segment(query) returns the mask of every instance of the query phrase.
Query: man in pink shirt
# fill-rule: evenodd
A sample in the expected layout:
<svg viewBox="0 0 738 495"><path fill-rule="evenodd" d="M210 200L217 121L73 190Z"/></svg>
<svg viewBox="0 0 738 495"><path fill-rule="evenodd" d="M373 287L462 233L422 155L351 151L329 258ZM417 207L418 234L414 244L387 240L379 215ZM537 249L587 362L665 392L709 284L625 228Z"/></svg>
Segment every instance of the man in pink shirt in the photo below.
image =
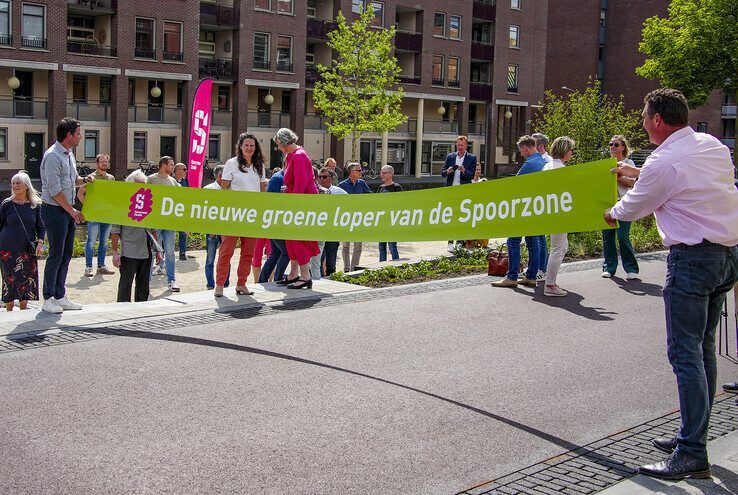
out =
<svg viewBox="0 0 738 495"><path fill-rule="evenodd" d="M668 356L677 380L681 415L681 426L675 438L658 438L653 440L655 447L672 455L662 462L639 467L640 473L668 480L709 477L711 472L706 449L708 424L716 388L717 370L715 351L715 333L726 295L738 278L738 191L733 185L733 169L728 148L712 136L696 132L688 126L688 108L686 98L677 90L657 89L644 98L643 123L651 141L658 146L640 169L621 163L613 172L638 179L634 187L604 214L605 221L614 227L616 220L633 221L654 212L662 240L670 250L663 296L665 304Z"/></svg>

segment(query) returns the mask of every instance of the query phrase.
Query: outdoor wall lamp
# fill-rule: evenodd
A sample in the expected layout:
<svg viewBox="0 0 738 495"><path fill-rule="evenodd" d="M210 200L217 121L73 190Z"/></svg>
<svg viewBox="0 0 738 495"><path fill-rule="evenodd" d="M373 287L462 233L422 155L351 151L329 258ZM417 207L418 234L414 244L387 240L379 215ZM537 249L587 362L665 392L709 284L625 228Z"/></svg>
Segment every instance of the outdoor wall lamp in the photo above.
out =
<svg viewBox="0 0 738 495"><path fill-rule="evenodd" d="M269 90L269 92L264 98L264 102L268 105L270 105L274 103L274 97L275 96L271 95L271 90Z"/></svg>
<svg viewBox="0 0 738 495"><path fill-rule="evenodd" d="M440 105L436 110L439 115L444 115L446 111L446 108L442 105Z"/></svg>
<svg viewBox="0 0 738 495"><path fill-rule="evenodd" d="M154 98L158 98L161 96L162 92L160 88L158 86L158 82L157 80L154 87L152 87L150 91L150 95Z"/></svg>
<svg viewBox="0 0 738 495"><path fill-rule="evenodd" d="M19 79L15 76L11 76L7 81L7 84L10 89L14 90L18 89L21 83Z"/></svg>

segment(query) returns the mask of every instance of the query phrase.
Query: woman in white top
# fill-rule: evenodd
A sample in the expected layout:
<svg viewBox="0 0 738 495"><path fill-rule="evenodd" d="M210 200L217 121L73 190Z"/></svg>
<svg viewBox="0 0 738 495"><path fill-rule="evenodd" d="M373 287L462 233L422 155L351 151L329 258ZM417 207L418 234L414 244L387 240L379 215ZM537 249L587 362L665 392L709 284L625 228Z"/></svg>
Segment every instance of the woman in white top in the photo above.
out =
<svg viewBox="0 0 738 495"><path fill-rule="evenodd" d="M630 280L638 278L639 267L636 259L635 252L630 239L630 232L631 222L618 220L619 228L603 230L603 249L604 257L602 278L610 278L615 274L618 264L618 251L616 245L616 236L619 243L621 260L626 273L626 279ZM610 139L609 148L611 157L616 158L618 162L622 162L635 167L634 162L628 158L630 151L629 143L623 135L615 135ZM634 179L621 176L618 176L618 198L623 197L634 184Z"/></svg>
<svg viewBox="0 0 738 495"><path fill-rule="evenodd" d="M255 135L249 132L240 134L236 148L236 156L226 161L222 175L221 188L225 190L229 189L239 191L261 192L266 184L265 170L266 164L258 141ZM236 294L252 295L254 293L246 287L246 282L250 273L256 240L256 238L232 236L222 236L216 271L216 284L214 292L214 297L222 297L224 286L230 271L230 263L237 242L240 238L241 246L240 257L237 272Z"/></svg>
<svg viewBox="0 0 738 495"><path fill-rule="evenodd" d="M568 239L566 233L551 234L551 249L546 269L546 274L544 292L544 296L562 297L567 295L567 291L559 287L556 282L557 277L560 266L568 249ZM550 154L553 160L545 165L543 171L564 168L567 161L571 159L575 146L575 141L567 136L562 136L555 139L551 145Z"/></svg>

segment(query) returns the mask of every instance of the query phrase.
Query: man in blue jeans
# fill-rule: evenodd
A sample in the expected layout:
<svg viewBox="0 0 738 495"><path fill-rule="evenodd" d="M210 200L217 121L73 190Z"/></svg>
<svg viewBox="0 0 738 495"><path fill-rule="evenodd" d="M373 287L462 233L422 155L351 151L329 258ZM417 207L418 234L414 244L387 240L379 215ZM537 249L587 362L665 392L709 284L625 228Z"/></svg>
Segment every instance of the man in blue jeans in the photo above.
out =
<svg viewBox="0 0 738 495"><path fill-rule="evenodd" d="M539 248L540 236L525 236L529 259L528 267L524 278L517 280L520 267L520 251L521 237L511 237L507 239L507 246L509 262L508 274L502 279L491 284L496 287L515 287L519 284L531 287L536 287L540 258ZM524 135L518 140L517 145L522 156L527 158L517 175L540 172L547 163L540 152L536 151L536 141L531 135Z"/></svg>
<svg viewBox="0 0 738 495"><path fill-rule="evenodd" d="M104 275L110 275L116 273L108 269L105 264L108 240L111 229L111 224L87 221L87 237L85 245L85 256L86 266L84 274L85 277L94 277L93 269L94 245L99 238L97 252L97 274ZM109 168L110 159L108 155L99 153L96 157L96 170L91 175L94 180L108 180L115 181L115 177L107 172ZM78 191L77 196L81 202L84 202L86 187L82 186Z"/></svg>
<svg viewBox="0 0 738 495"><path fill-rule="evenodd" d="M621 161L614 171L621 176L636 178L635 186L604 214L605 222L616 228L616 220L634 221L654 212L665 247L669 247L666 280L663 291L665 307L668 358L676 376L681 414L681 426L675 438L655 438L654 446L672 455L660 463L640 467L640 473L667 480L710 477L711 471L706 448L708 427L717 382L717 363L715 353L715 333L727 292L731 290L738 277L738 194L733 185L733 168L729 149L713 136L695 132L688 124L689 113L686 98L679 91L663 88L650 92L644 99L643 125L652 143L658 145L640 170Z"/></svg>
<svg viewBox="0 0 738 495"><path fill-rule="evenodd" d="M206 280L206 289L213 290L215 286L214 273L214 265L217 258L217 251L221 241L221 236L216 234L206 234L206 259L204 268ZM203 187L203 189L217 190L221 190L220 184L222 179L222 175L224 167L223 165L217 165L213 171L215 177L215 181ZM229 278L227 278L224 287L229 287Z"/></svg>
<svg viewBox="0 0 738 495"><path fill-rule="evenodd" d="M78 145L82 137L81 122L68 117L61 120L56 127L56 142L45 152L40 165L40 173L42 184L41 196L43 201L40 213L46 227L46 234L49 247L48 256L44 270L42 311L57 314L67 310L80 310L83 305L70 301L66 296L65 283L73 250L76 225L84 221L82 213L74 208L75 188L93 180L90 176L83 178L78 176L74 155L71 150Z"/></svg>
<svg viewBox="0 0 738 495"><path fill-rule="evenodd" d="M282 280L286 269L289 264L289 256L287 250L285 241L277 239L270 239L271 249L271 253L263 264L262 269L259 275L259 283L267 283L274 271L274 281ZM271 176L266 192L279 193L283 192L284 180L284 172L281 170Z"/></svg>
<svg viewBox="0 0 738 495"><path fill-rule="evenodd" d="M175 280L175 257L174 253L175 231L159 229L157 233L158 240L164 250L165 256L165 266L168 283L168 287L171 292L179 292L180 289ZM175 164L173 158L168 156L162 156L159 161L159 172L148 176L147 183L152 184L177 187L181 187L179 183L172 176Z"/></svg>

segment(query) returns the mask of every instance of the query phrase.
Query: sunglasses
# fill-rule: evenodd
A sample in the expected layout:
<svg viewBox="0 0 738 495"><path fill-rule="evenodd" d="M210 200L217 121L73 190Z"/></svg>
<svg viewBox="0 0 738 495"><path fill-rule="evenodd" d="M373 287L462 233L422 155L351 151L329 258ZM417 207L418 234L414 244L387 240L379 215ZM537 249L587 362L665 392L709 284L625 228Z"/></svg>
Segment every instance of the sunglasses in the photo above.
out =
<svg viewBox="0 0 738 495"><path fill-rule="evenodd" d="M620 143L609 143L609 147L614 147L616 148L621 146Z"/></svg>
<svg viewBox="0 0 738 495"><path fill-rule="evenodd" d="M328 175L319 175L318 178L322 179L326 179L331 177Z"/></svg>

